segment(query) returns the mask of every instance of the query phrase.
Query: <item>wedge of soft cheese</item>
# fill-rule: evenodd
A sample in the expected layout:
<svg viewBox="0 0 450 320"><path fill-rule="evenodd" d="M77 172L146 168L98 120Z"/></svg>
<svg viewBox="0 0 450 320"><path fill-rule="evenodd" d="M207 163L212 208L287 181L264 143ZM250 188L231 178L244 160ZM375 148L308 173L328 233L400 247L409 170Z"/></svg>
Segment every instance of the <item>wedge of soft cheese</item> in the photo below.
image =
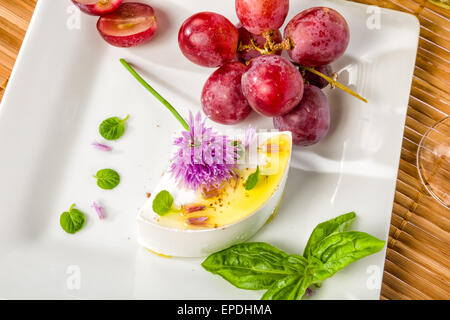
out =
<svg viewBox="0 0 450 320"><path fill-rule="evenodd" d="M180 187L176 181L172 178L170 172L165 172L161 180L138 214L139 234L139 242L145 247L160 254L179 256L203 256L225 248L233 244L247 240L269 219L276 209L281 199L287 176L290 161L292 145L290 132L272 133L258 134L257 161L243 163L235 170L236 176L219 189L206 191L195 191ZM161 190L168 190L174 199L173 211L163 216L155 213L152 208L154 198ZM256 185L248 191L245 186L248 177L256 171L258 165L260 173Z"/></svg>

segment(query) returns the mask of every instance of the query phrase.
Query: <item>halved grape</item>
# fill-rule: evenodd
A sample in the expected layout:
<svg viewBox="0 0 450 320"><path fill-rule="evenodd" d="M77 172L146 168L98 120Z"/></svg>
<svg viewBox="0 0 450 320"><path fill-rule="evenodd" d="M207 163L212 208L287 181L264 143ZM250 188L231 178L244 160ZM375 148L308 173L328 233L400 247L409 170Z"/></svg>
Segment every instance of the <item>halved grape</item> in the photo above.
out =
<svg viewBox="0 0 450 320"><path fill-rule="evenodd" d="M233 60L236 55L239 37L237 28L226 18L219 14L211 12L201 12L192 16L185 21L179 30L178 39L179 46L183 54L191 61L202 66L209 67L218 67Z"/></svg>
<svg viewBox="0 0 450 320"><path fill-rule="evenodd" d="M289 10L289 0L236 0L235 3L237 15L243 26L250 32L254 34L261 34L266 31L279 29L283 25Z"/></svg>
<svg viewBox="0 0 450 320"><path fill-rule="evenodd" d="M323 78L309 71L305 70L304 76L303 77L306 83L313 85L321 89L326 88L329 84L329 82ZM331 65L323 65L325 66L320 66L313 68L315 69L321 73L329 77L332 77L333 73Z"/></svg>
<svg viewBox="0 0 450 320"><path fill-rule="evenodd" d="M284 32L284 38L292 41L294 47L288 51L292 60L299 64L309 66L319 66L328 64L334 61L343 55L349 43L350 34L348 25L344 17L335 10L325 7L314 7L301 12L292 19L287 25Z"/></svg>
<svg viewBox="0 0 450 320"><path fill-rule="evenodd" d="M223 124L235 124L244 120L250 114L252 110L247 100L242 92L241 83L241 78L247 68L242 62L231 62L222 66L211 75L204 86L201 99L203 110L208 117L214 121Z"/></svg>
<svg viewBox="0 0 450 320"><path fill-rule="evenodd" d="M97 29L106 42L114 46L121 47L129 47L136 46L150 40L153 36L157 28L157 23L155 13L152 7L148 5L139 3L127 2L129 3L124 3L114 12L104 16L100 17L97 23Z"/></svg>
<svg viewBox="0 0 450 320"><path fill-rule="evenodd" d="M271 117L278 116L288 112L297 106L301 99L303 94L303 80L299 71L293 64L283 57L274 55L265 55L253 59L249 65L248 71L242 76L242 89L252 108L259 113Z"/></svg>
<svg viewBox="0 0 450 320"><path fill-rule="evenodd" d="M237 26L239 33L239 39L242 45L250 45L251 43L250 39L252 38L259 47L263 49L266 41L263 36L259 35L252 34L239 23ZM242 51L237 53L237 58L242 61L247 62L261 55L261 53L256 50L249 50L247 51ZM275 43L279 43L283 40L281 32L278 29L273 31L272 39ZM275 52L276 55L281 55L283 50L278 50L280 51Z"/></svg>
<svg viewBox="0 0 450 320"><path fill-rule="evenodd" d="M282 131L291 131L294 145L308 146L319 142L328 133L330 122L330 112L327 99L323 92L315 86L305 85L303 98L297 107L287 114L274 118L273 121L275 128Z"/></svg>
<svg viewBox="0 0 450 320"><path fill-rule="evenodd" d="M90 15L101 16L110 13L114 11L122 4L122 0L72 0L73 3L83 12Z"/></svg>

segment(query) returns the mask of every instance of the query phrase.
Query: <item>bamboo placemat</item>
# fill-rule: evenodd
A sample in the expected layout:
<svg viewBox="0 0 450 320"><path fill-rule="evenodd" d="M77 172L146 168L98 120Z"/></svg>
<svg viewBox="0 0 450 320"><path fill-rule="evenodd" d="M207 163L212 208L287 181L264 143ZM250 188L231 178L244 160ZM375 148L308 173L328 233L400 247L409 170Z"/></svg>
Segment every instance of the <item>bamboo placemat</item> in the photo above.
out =
<svg viewBox="0 0 450 320"><path fill-rule="evenodd" d="M359 2L399 10L414 14L419 18L421 25L419 46L405 129L388 245L381 295L381 299L450 299L450 293L450 212L442 206L427 193L420 181L416 166L416 156L418 145L429 127L449 114L450 108L449 84L450 80L450 11L424 0L355 0ZM0 100L2 96L33 12L37 0L0 0Z"/></svg>

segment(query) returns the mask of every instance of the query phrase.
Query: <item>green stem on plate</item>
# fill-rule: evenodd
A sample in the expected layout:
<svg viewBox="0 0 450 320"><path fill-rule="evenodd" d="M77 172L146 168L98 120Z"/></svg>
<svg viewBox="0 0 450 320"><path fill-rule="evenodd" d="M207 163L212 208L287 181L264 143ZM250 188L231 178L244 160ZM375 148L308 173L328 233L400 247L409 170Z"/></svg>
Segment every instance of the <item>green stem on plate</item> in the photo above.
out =
<svg viewBox="0 0 450 320"><path fill-rule="evenodd" d="M170 103L166 100L154 89L130 66L126 60L122 59L120 59L120 61L125 68L130 72L139 83L143 86L155 97L174 115L184 128L188 131L190 130L188 123L185 120Z"/></svg>

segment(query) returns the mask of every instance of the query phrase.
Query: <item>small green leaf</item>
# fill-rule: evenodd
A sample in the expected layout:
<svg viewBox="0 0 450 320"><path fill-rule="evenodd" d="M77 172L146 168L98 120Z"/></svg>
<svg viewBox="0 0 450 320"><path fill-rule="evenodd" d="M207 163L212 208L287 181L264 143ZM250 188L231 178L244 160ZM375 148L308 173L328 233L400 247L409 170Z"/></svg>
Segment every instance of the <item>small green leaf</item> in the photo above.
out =
<svg viewBox="0 0 450 320"><path fill-rule="evenodd" d="M98 171L94 177L95 178L97 179L97 184L100 188L108 190L113 189L120 183L120 175L115 171L111 169L103 169Z"/></svg>
<svg viewBox="0 0 450 320"><path fill-rule="evenodd" d="M75 204L73 204L70 208L68 212L63 212L60 217L60 224L63 229L64 230L68 233L73 234L82 229L85 223L85 215L80 211L76 209L74 209Z"/></svg>
<svg viewBox="0 0 450 320"><path fill-rule="evenodd" d="M323 239L330 235L338 233L343 231L351 225L356 218L356 214L353 212L341 215L333 219L323 222L316 226L310 236L303 253L304 257L308 257L310 255L311 247Z"/></svg>
<svg viewBox="0 0 450 320"><path fill-rule="evenodd" d="M128 114L127 117L123 119L122 120L117 117L112 117L105 120L100 124L99 128L99 132L104 139L109 140L116 140L120 138L123 134L125 130L125 122L128 120L129 116Z"/></svg>
<svg viewBox="0 0 450 320"><path fill-rule="evenodd" d="M298 272L296 264L295 258L290 260L289 255L273 246L262 242L255 242L251 243L246 243L238 244L209 256L202 264L203 268L211 273L219 275L236 287L243 289L256 290L267 289L275 282Z"/></svg>
<svg viewBox="0 0 450 320"><path fill-rule="evenodd" d="M257 166L257 168L255 172L251 174L250 174L245 183L245 188L246 190L250 190L254 188L256 185L258 181L260 172L259 166Z"/></svg>
<svg viewBox="0 0 450 320"><path fill-rule="evenodd" d="M170 212L173 202L173 197L168 191L164 190L160 192L159 192L154 199L152 205L153 211L159 215L162 216Z"/></svg>

